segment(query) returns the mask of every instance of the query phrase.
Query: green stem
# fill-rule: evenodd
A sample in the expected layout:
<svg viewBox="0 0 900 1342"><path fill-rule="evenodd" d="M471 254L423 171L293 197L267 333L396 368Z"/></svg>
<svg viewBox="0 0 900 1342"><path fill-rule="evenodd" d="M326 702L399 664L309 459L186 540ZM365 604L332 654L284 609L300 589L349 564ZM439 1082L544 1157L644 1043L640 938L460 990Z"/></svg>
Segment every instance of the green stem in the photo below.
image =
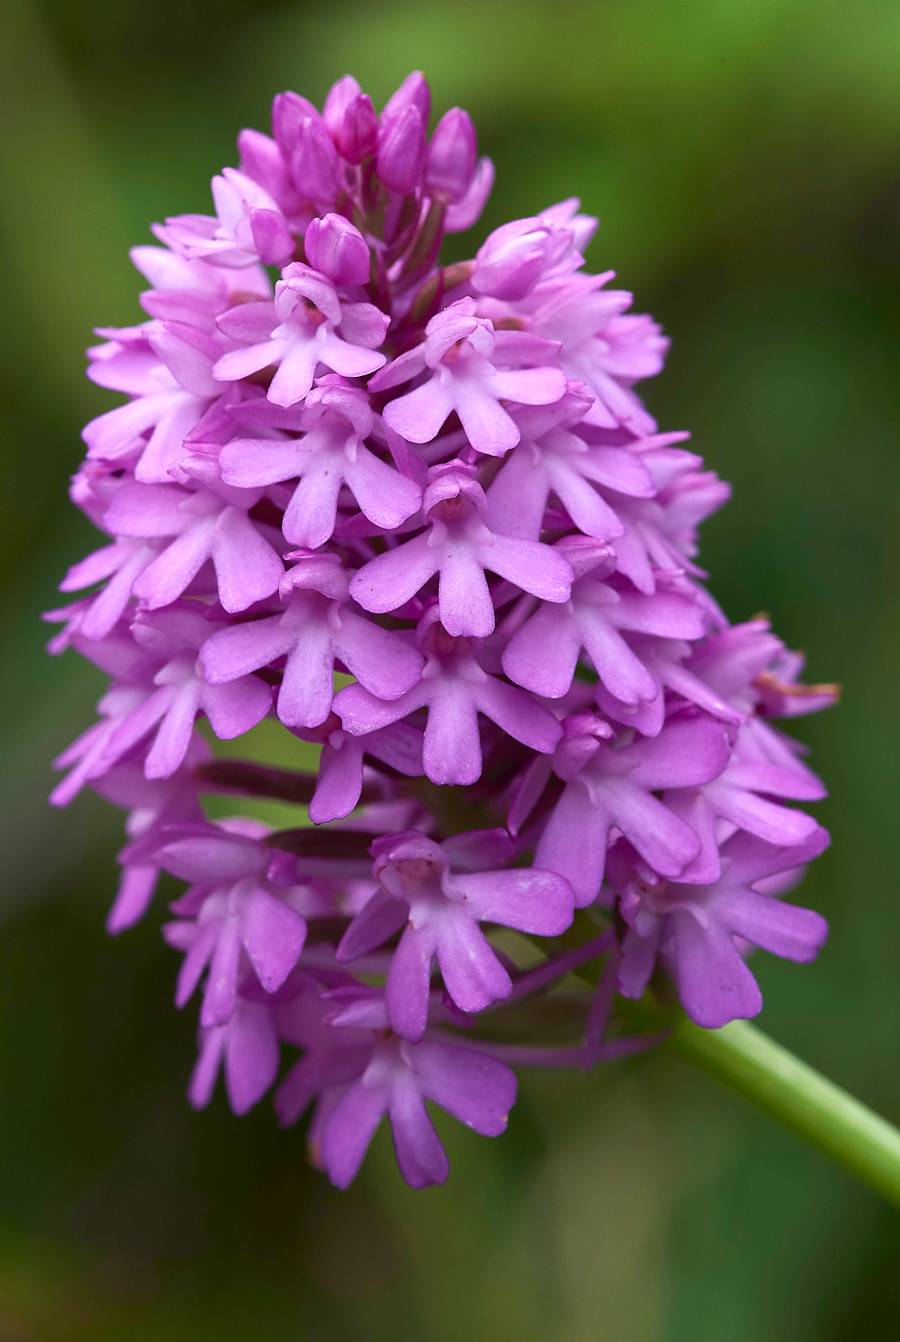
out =
<svg viewBox="0 0 900 1342"><path fill-rule="evenodd" d="M862 1180L894 1206L900 1209L900 1131L746 1021L735 1021L720 1029L706 1030L683 1018L677 1023L665 1045L694 1062Z"/></svg>

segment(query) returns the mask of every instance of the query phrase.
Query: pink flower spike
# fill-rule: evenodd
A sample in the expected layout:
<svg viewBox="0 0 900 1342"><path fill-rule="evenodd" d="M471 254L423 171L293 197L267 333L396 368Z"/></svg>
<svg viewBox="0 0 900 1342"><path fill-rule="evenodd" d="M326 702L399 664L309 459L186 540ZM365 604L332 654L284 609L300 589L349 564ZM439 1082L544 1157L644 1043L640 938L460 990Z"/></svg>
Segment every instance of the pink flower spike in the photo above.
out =
<svg viewBox="0 0 900 1342"><path fill-rule="evenodd" d="M182 956L176 1005L201 990L198 1055L187 1093L195 1108L209 1104L221 1070L232 1111L246 1114L276 1081L282 1042L300 1051L274 1096L279 1122L292 1124L310 1104L309 1157L340 1188L352 1182L381 1119L388 1117L401 1174L416 1189L445 1182L450 1165L427 1108L433 1103L485 1136L502 1133L517 1087L510 1065L586 1069L656 1044L660 1035L624 1036L620 993L639 999L651 981L706 1029L756 1014L763 999L746 959L756 947L801 963L813 960L828 931L819 914L782 902L828 839L803 806L826 795L805 751L773 723L836 702L838 686L801 684L804 659L777 639L764 616L731 627L698 566L698 527L731 493L678 432L658 432L637 391L663 367L669 339L606 274L588 274L584 255L598 224L571 196L442 258L442 237L476 223L495 179L466 112L440 109L430 141L431 90L416 70L377 113L356 79L346 74L328 90L323 111L293 91L274 97L271 134L239 133L240 165L213 178L213 213L172 217L130 255L147 284L139 324L96 328L86 375L124 401L88 423L69 497L102 537L60 583L72 603L43 617L58 626L47 652L79 654L110 679L93 724L59 755L52 804L65 807L86 785L126 811L120 882L106 925L113 935L135 924L151 905L161 872L187 883L163 935ZM208 820L218 792L294 807L277 833L250 817ZM603 955L595 990L575 990L567 971ZM540 966L525 969L520 937L552 939ZM219 743L249 737L225 759Z"/></svg>

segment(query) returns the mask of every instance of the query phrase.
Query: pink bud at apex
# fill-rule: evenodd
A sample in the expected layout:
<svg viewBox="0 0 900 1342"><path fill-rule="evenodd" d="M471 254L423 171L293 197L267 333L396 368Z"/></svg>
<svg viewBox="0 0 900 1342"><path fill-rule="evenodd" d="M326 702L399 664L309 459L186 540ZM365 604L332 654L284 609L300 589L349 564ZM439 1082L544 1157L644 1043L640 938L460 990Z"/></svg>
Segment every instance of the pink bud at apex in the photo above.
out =
<svg viewBox="0 0 900 1342"><path fill-rule="evenodd" d="M334 85L327 96L323 111L323 117L341 157L350 164L357 165L366 157L374 152L377 144L379 121L370 98L361 91L355 79L350 76L346 76Z"/></svg>
<svg viewBox="0 0 900 1342"><path fill-rule="evenodd" d="M296 188L302 197L321 208L326 208L334 202L340 183L338 154L324 124L321 119L308 117L300 123L297 141L291 157L291 168Z"/></svg>
<svg viewBox="0 0 900 1342"><path fill-rule="evenodd" d="M337 137L337 145L340 153L347 162L356 165L375 152L378 136L378 118L369 96L365 94L360 94L346 109Z"/></svg>
<svg viewBox="0 0 900 1342"><path fill-rule="evenodd" d="M149 910L161 871L186 882L162 934L181 958L175 1005L200 999L199 1055L187 1091L195 1108L210 1102L220 1070L233 1112L243 1115L275 1085L275 1112L286 1126L313 1105L308 1138L314 1161L343 1189L354 1179L378 1124L387 1117L403 1177L416 1188L446 1180L449 1162L426 1106L429 1101L485 1137L501 1135L517 1090L512 1065L582 1068L647 1047L657 1036L627 1034L615 993L636 999L659 984L704 1028L757 1014L762 998L747 956L754 947L802 964L814 958L828 933L823 918L782 898L829 839L800 805L825 795L798 747L769 721L827 708L838 687L799 683L803 665L759 619L732 627L706 588L697 561L697 527L730 492L683 444L686 432L658 432L637 385L661 370L669 342L650 317L630 312L632 296L585 270L584 252L597 223L571 198L495 229L468 262L441 263L441 238L476 223L494 180L466 112L449 109L426 141L432 101L425 77L414 71L378 115L352 75L337 80L322 110L290 91L273 99L272 134L240 133L240 166L212 179L213 213L172 216L131 257L146 282L141 325L101 330L88 355L90 380L122 398L83 429L87 453L70 495L103 537L59 584L72 601L45 617L61 625L48 650L75 649L111 678L92 725L54 761L65 772L50 801L64 807L87 785L127 812L122 875L107 926L118 934ZM203 799L215 791L295 805L297 821L276 832L248 817L208 818ZM266 721L283 736L278 768L210 750ZM539 966L517 955L515 933L552 940ZM547 995L574 967L602 959L576 991Z"/></svg>
<svg viewBox="0 0 900 1342"><path fill-rule="evenodd" d="M419 114L423 126L427 127L431 110L431 94L429 85L420 71L414 71L407 77L385 105L381 116L382 125L386 125L397 119L405 113L409 107L415 107Z"/></svg>
<svg viewBox="0 0 900 1342"><path fill-rule="evenodd" d="M336 143L348 108L362 92L357 80L352 75L345 75L333 85L326 96L322 111L322 118Z"/></svg>
<svg viewBox="0 0 900 1342"><path fill-rule="evenodd" d="M312 268L325 275L337 285L356 286L368 282L370 266L370 255L368 246L359 230L341 216L332 213L311 222L305 236L304 245L308 262Z"/></svg>
<svg viewBox="0 0 900 1342"><path fill-rule="evenodd" d="M459 108L453 108L440 119L428 146L425 176L425 189L430 195L456 204L464 198L472 185L477 161L477 140L474 126L468 114Z"/></svg>
<svg viewBox="0 0 900 1342"><path fill-rule="evenodd" d="M292 92L275 95L272 108L272 122L273 136L285 159L289 162L299 140L302 124L308 119L318 119L319 114L315 106L305 98Z"/></svg>
<svg viewBox="0 0 900 1342"><path fill-rule="evenodd" d="M425 163L426 149L425 126L418 108L411 104L398 116L382 127L378 140L377 167L379 177L392 190L404 195L413 192L421 181Z"/></svg>

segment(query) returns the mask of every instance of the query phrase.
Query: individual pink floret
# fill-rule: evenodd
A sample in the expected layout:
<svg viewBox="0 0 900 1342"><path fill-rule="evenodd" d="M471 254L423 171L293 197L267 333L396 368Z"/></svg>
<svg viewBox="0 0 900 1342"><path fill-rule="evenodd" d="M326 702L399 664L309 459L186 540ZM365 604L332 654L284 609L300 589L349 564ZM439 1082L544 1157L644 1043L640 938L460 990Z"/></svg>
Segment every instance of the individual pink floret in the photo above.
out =
<svg viewBox="0 0 900 1342"><path fill-rule="evenodd" d="M248 303L231 309L217 320L221 333L243 347L222 355L214 365L213 377L223 383L248 377L271 365L277 368L268 389L268 397L274 404L287 407L301 401L310 391L319 366L348 378L360 377L383 367L387 356L376 351L386 333L390 319L370 303L342 303L332 282L302 263L289 265L276 285L275 303Z"/></svg>
<svg viewBox="0 0 900 1342"><path fill-rule="evenodd" d="M428 322L424 343L397 358L368 384L371 391L383 391L400 385L428 369L434 370L429 381L388 404L383 415L387 424L411 443L426 443L434 439L452 412L456 412L471 444L476 450L500 457L520 441L519 427L500 403L505 400L540 406L559 399L565 391L565 378L559 368L548 365L559 348L551 341L536 340L519 331L494 331L492 321L475 316L476 300L464 297ZM523 368L503 367L514 362L529 365Z"/></svg>
<svg viewBox="0 0 900 1342"><path fill-rule="evenodd" d="M551 602L565 602L570 595L572 568L562 554L541 543L492 533L486 520L487 503L475 469L457 460L430 469L421 508L430 524L430 530L378 556L363 567L351 581L351 595L368 611L381 612L396 610L412 598L434 575L439 574L438 598L441 622L452 636L485 637L495 629L494 610L485 570L494 572L524 590Z"/></svg>

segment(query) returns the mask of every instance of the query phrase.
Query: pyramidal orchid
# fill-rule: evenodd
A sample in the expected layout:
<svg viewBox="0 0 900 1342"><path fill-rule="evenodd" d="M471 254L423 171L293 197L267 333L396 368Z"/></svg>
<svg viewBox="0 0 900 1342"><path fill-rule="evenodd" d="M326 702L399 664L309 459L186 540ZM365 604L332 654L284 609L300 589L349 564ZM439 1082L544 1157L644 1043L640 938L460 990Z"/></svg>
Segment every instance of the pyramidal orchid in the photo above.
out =
<svg viewBox="0 0 900 1342"><path fill-rule="evenodd" d="M162 871L187 883L162 931L182 960L175 1005L199 1000L199 1057L188 1091L195 1107L209 1103L221 1068L232 1109L243 1114L273 1088L278 1120L290 1125L311 1107L311 1156L341 1188L354 1178L376 1127L387 1117L403 1177L416 1187L446 1180L449 1165L424 1103L429 1100L486 1137L502 1134L516 1094L515 1066L590 1067L672 1037L736 1085L734 1026L762 1009L752 961L756 948L804 964L826 943L823 917L784 899L829 837L799 805L824 797L824 787L774 721L830 706L837 687L799 683L802 664L759 619L732 627L701 583L695 529L730 493L675 432L660 432L637 387L662 368L669 341L607 273L588 275L583 254L598 224L571 199L495 229L463 263L441 265L441 238L476 224L495 175L465 111L445 112L429 136L430 90L414 72L379 113L350 75L334 84L321 111L293 92L274 98L271 137L250 129L239 136L240 163L212 179L213 214L169 217L131 257L148 284L137 326L98 330L88 376L127 398L84 428L87 455L71 494L104 539L60 584L76 601L47 617L62 625L49 650L72 647L112 677L95 723L55 761L67 774L50 799L66 806L86 784L129 812L122 878L108 925L117 934L146 914ZM220 750L267 717L283 725L286 760L299 739L320 749L319 773L268 768ZM296 827L273 832L254 819L210 820L202 799L218 791L296 804ZM569 1035L550 1048L533 1034L545 1005L557 1022L562 997ZM799 1128L802 1103L782 1088L782 1116Z"/></svg>

